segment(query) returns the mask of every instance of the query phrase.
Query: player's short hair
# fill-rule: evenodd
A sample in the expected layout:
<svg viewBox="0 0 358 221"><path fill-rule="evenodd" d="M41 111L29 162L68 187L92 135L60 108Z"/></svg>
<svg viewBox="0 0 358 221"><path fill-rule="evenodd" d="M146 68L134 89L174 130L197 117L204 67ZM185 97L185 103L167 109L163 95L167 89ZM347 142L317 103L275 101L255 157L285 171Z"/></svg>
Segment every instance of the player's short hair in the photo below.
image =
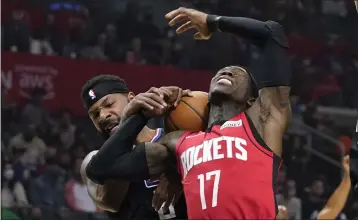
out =
<svg viewBox="0 0 358 221"><path fill-rule="evenodd" d="M106 84L106 83L115 85L116 89L115 91L118 93L128 93L129 91L125 81L121 78L117 76L113 75L97 75L86 82L83 86L81 92L81 98L86 107L88 108L87 100L88 94L88 92L100 84Z"/></svg>

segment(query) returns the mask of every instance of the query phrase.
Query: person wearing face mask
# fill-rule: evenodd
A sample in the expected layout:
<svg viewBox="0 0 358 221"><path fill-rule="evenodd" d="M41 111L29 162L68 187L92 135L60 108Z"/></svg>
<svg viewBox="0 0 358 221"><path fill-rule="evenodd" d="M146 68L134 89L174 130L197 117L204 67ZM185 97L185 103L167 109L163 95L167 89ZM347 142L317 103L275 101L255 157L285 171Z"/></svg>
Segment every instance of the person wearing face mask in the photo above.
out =
<svg viewBox="0 0 358 221"><path fill-rule="evenodd" d="M2 186L1 193L1 206L5 208L19 208L26 207L29 205L27 197L26 192L23 186L20 182L16 180L14 176L14 172L11 165L9 164L8 164L4 166L2 173L1 186Z"/></svg>
<svg viewBox="0 0 358 221"><path fill-rule="evenodd" d="M44 155L46 147L44 142L41 138L37 136L36 128L35 126L31 124L32 125L27 125L23 132L18 134L10 140L9 145L9 149L16 153L21 154L20 161L25 165L34 166L38 164L43 164L45 159L44 160Z"/></svg>
<svg viewBox="0 0 358 221"><path fill-rule="evenodd" d="M278 204L287 207L288 211L288 215L289 219L301 219L301 199L299 199L296 195L296 182L293 180L288 180L286 183L283 193L284 194L280 194L276 195L276 199Z"/></svg>
<svg viewBox="0 0 358 221"><path fill-rule="evenodd" d="M59 121L57 125L54 129L54 133L59 135L62 145L65 149L68 149L74 144L75 140L76 126L72 124L72 122L71 115L69 111L63 111L61 114Z"/></svg>

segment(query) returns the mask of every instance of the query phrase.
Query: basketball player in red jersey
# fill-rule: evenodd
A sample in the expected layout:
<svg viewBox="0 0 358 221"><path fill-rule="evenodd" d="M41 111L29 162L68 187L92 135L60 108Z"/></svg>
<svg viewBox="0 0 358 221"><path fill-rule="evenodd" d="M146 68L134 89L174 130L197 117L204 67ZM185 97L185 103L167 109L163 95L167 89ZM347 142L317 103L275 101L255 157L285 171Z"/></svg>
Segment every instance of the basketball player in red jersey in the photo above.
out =
<svg viewBox="0 0 358 221"><path fill-rule="evenodd" d="M288 45L282 27L278 23L271 21L264 22L247 18L209 15L193 9L180 8L167 14L166 17L171 20L168 24L173 25L183 21L186 23L177 29L178 34L194 27L198 32L193 36L197 39L204 40L209 39L214 31L218 31L231 33L249 39L262 50L260 58L253 63L253 68L249 73L244 67L230 66L222 69L212 78L209 94L209 106L208 127L207 131L197 133L178 131L167 134L157 143L140 143L132 150L133 140L145 125L149 117L156 113L143 114L141 105L131 106L131 113L136 113L120 126L115 134L103 145L98 154L114 156L106 162L107 167L102 167L101 173L88 173L94 180L98 177L105 176L109 173L127 180L138 179L156 179L164 174L174 176L173 171L168 172L175 162L180 173L186 199L189 219L275 219L278 207L275 200L276 180L281 161L280 157L282 152L282 137L287 127L291 115L289 102L290 82L291 75L288 58L286 52ZM144 162L138 159L146 159L146 164L140 165L134 169L129 166L133 162ZM96 159L92 158L88 165L93 167L97 164Z"/></svg>

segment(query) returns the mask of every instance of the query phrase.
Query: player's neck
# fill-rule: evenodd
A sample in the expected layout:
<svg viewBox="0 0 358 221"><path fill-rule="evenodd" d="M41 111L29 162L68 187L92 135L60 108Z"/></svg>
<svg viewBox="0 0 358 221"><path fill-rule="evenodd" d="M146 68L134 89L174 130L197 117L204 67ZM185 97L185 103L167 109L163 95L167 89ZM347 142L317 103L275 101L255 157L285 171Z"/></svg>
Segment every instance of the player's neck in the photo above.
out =
<svg viewBox="0 0 358 221"><path fill-rule="evenodd" d="M242 104L238 104L233 102L228 101L226 102L222 102L221 104L217 105L212 105L210 106L210 110L208 123L209 127L213 122L218 121L228 120L234 117L241 112L244 111L244 107L245 108Z"/></svg>

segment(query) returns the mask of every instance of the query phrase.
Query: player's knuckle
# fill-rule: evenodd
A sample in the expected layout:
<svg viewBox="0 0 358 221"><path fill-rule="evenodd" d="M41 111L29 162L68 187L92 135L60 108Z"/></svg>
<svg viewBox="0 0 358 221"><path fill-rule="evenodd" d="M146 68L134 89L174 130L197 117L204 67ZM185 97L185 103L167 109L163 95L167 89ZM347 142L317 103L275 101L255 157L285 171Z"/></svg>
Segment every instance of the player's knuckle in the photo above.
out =
<svg viewBox="0 0 358 221"><path fill-rule="evenodd" d="M156 87L152 87L148 90L152 92L158 91L158 88Z"/></svg>
<svg viewBox="0 0 358 221"><path fill-rule="evenodd" d="M142 106L142 104L143 106L145 102L142 100L137 100L137 104Z"/></svg>

